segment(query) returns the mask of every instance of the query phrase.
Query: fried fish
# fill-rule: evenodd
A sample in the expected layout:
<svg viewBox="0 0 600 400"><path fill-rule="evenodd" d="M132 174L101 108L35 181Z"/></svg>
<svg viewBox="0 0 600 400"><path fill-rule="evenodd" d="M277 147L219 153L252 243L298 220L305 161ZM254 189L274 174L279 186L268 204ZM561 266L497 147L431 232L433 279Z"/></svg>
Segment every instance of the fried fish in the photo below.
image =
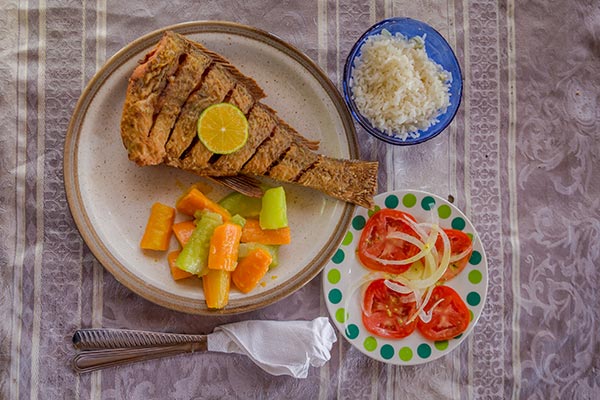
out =
<svg viewBox="0 0 600 400"><path fill-rule="evenodd" d="M167 31L157 45L151 50L134 70L129 80L121 121L121 136L130 159L141 166L163 164L189 171L201 176L235 180L242 176L265 176L279 181L293 183L319 190L333 197L369 208L373 206L373 197L377 188L377 162L331 158L317 153L318 142L308 140L277 116L276 112L261 102L266 95L254 80L244 75L220 55L175 32ZM246 144L238 151L225 155L212 154L197 137L196 124L201 112L211 105L226 101L238 107L246 115L249 125L249 135Z"/></svg>

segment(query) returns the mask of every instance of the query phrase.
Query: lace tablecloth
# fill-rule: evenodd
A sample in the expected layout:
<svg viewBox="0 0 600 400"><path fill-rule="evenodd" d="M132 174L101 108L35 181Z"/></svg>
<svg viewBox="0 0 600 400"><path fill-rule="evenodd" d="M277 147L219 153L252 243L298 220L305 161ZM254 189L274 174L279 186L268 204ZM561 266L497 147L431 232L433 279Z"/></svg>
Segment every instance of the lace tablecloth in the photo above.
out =
<svg viewBox="0 0 600 400"><path fill-rule="evenodd" d="M600 8L597 2L585 1L388 1L204 1L4 1L0 4L0 119L3 130L0 141L0 226L2 237L0 249L0 399L63 399L318 398L528 398L596 399L600 393L598 329L600 304L598 289L600 258ZM307 379L269 376L242 355L204 354L153 361L79 376L71 370L71 336L78 327L100 326L178 332L209 332L218 324L245 319L309 319L327 315L319 277L291 296L262 310L231 317L200 317L173 312L150 303L121 285L97 262L81 238L68 210L63 183L63 144L72 111L87 82L112 54L139 36L168 25L193 20L226 20L254 26L273 33L300 49L320 65L339 88L346 54L360 34L375 22L390 16L408 16L430 23L454 46L464 74L464 95L459 114L446 133L426 143L406 149L377 142L357 126L362 159L380 160L379 192L402 188L421 189L455 199L455 204L469 216L483 240L489 263L489 291L484 311L472 334L455 351L436 361L416 367L401 367L375 362L358 351L339 334L329 362L321 368L312 368Z"/></svg>

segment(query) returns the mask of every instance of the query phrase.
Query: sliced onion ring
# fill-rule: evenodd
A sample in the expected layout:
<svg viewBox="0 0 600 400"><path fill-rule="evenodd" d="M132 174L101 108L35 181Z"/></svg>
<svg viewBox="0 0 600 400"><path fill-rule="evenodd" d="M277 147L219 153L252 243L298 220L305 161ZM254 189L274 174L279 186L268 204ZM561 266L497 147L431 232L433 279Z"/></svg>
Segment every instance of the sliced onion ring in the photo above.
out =
<svg viewBox="0 0 600 400"><path fill-rule="evenodd" d="M407 286L411 287L415 287L424 288L434 285L443 275L447 269L449 264L450 252L450 245L449 238L443 230L440 230L439 233L442 239L443 247L443 252L442 257L438 264L438 267L434 273L425 279L413 281ZM428 226L431 224L420 224L423 226Z"/></svg>
<svg viewBox="0 0 600 400"><path fill-rule="evenodd" d="M438 227L431 230L429 237L424 242L408 234L400 232L394 232L388 235L386 238L403 240L418 247L421 251L414 256L401 260L390 260L377 257L367 252L364 253L368 258L372 259L384 265L407 265L419 260L435 249L435 242L439 232Z"/></svg>
<svg viewBox="0 0 600 400"><path fill-rule="evenodd" d="M393 291L402 294L410 294L414 292L413 289L411 289L404 285L401 285L388 279L384 279L384 285Z"/></svg>
<svg viewBox="0 0 600 400"><path fill-rule="evenodd" d="M423 322L428 323L431 321L432 317L433 310L442 302L444 301L444 297L435 302L428 312L423 309L419 316L419 317Z"/></svg>
<svg viewBox="0 0 600 400"><path fill-rule="evenodd" d="M455 262L462 259L472 252L472 246L469 246L467 249L462 252L458 254L452 255L451 256L449 260L450 263Z"/></svg>
<svg viewBox="0 0 600 400"><path fill-rule="evenodd" d="M409 323L413 321L417 318L424 309L429 301L430 298L432 293L433 289L432 287L428 287L426 290L425 294L425 298L412 316L408 319L407 323Z"/></svg>

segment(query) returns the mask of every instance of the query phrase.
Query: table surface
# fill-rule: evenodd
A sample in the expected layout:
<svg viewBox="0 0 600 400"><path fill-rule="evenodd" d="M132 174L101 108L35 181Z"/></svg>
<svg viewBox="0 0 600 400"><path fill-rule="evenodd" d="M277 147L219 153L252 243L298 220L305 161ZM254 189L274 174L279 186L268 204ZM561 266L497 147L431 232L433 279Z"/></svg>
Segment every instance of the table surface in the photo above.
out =
<svg viewBox="0 0 600 400"><path fill-rule="evenodd" d="M0 247L0 398L65 399L320 398L597 398L600 388L598 331L600 298L597 292L600 260L600 6L590 1L391 0L351 1L281 1L243 2L224 0L192 3L184 0L136 2L114 1L5 1L0 4L0 122L5 131L0 140L0 231L3 237ZM231 317L201 317L172 312L142 299L120 284L97 262L81 238L68 210L63 183L63 145L71 113L86 83L111 55L139 36L168 25L193 20L227 20L254 26L276 34L314 59L339 88L345 57L360 34L375 22L390 16L408 16L428 22L440 31L455 49L464 74L464 94L460 111L446 133L426 143L410 148L394 147L374 141L364 130L356 127L362 158L380 161L379 192L407 187L455 197L455 204L469 216L481 236L489 262L489 291L483 314L471 335L454 351L439 360L416 367L391 366L368 359L339 334L329 362L321 368L312 368L307 379L269 376L242 355L202 354L149 362L78 376L70 368L71 336L78 327L101 326L179 332L208 332L219 324L247 319L310 319L327 314L321 290L320 276L291 296L262 310Z"/></svg>

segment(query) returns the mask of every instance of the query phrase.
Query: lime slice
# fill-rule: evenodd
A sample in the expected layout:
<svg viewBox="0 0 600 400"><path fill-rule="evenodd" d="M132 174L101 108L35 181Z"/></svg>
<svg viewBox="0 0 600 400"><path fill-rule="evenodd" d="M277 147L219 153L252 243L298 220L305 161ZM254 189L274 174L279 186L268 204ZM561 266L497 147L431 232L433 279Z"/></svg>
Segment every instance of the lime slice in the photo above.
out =
<svg viewBox="0 0 600 400"><path fill-rule="evenodd" d="M248 137L248 123L247 119L241 110L237 107L228 103L220 103L211 106L204 110L198 119L197 128L198 137L208 150L217 154L230 154L242 148L247 141Z"/></svg>

